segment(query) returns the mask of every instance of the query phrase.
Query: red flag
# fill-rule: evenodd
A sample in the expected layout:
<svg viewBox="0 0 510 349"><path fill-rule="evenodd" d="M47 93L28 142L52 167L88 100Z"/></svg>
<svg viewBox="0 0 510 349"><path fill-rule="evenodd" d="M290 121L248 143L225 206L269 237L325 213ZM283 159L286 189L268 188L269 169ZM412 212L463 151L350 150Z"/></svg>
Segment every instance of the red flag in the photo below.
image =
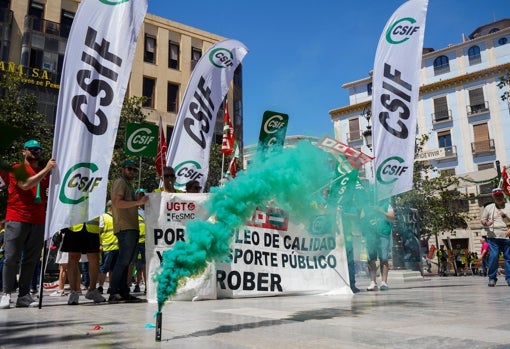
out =
<svg viewBox="0 0 510 349"><path fill-rule="evenodd" d="M158 149L155 161L156 170L158 174L158 176L162 176L163 168L165 166L167 153L167 146L163 129L163 127L161 115L159 115L159 126L158 145Z"/></svg>
<svg viewBox="0 0 510 349"><path fill-rule="evenodd" d="M233 157L232 158L228 167L228 173L230 173L231 177L234 178L236 177L237 171L236 160L238 159L239 155L239 148L237 144L236 144L235 148L235 152Z"/></svg>
<svg viewBox="0 0 510 349"><path fill-rule="evenodd" d="M234 149L234 131L231 120L230 119L228 109L228 102L225 103L224 126L223 131L222 148L221 150L224 155L231 155Z"/></svg>
<svg viewBox="0 0 510 349"><path fill-rule="evenodd" d="M501 173L502 189L506 196L510 197L510 184L506 166L503 166L502 172Z"/></svg>

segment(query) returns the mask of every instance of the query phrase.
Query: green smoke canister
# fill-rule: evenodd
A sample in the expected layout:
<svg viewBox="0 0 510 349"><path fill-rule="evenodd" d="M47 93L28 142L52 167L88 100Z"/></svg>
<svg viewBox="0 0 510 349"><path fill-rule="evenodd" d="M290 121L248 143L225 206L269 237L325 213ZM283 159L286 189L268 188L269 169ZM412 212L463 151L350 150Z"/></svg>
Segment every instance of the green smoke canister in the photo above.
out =
<svg viewBox="0 0 510 349"><path fill-rule="evenodd" d="M155 341L157 342L161 342L162 326L162 312L158 311L156 315L156 320L155 337Z"/></svg>

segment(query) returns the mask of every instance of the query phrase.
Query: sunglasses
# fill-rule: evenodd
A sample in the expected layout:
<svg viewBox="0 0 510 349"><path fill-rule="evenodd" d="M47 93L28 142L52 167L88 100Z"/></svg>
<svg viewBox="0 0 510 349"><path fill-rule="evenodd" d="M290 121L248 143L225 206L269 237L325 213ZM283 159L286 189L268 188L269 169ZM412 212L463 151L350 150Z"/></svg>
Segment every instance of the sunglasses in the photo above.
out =
<svg viewBox="0 0 510 349"><path fill-rule="evenodd" d="M164 174L163 177L166 178L175 178L176 177L175 174Z"/></svg>
<svg viewBox="0 0 510 349"><path fill-rule="evenodd" d="M32 153L41 153L42 151L42 149L40 148L27 148L27 150L28 150Z"/></svg>
<svg viewBox="0 0 510 349"><path fill-rule="evenodd" d="M138 171L138 169L133 167L127 167L125 168L129 171Z"/></svg>

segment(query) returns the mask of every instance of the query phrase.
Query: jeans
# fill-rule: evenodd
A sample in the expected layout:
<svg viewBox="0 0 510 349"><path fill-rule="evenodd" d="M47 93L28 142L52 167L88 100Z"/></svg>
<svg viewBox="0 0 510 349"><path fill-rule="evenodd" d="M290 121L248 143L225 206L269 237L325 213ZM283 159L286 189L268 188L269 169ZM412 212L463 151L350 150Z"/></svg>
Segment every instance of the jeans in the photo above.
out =
<svg viewBox="0 0 510 349"><path fill-rule="evenodd" d="M489 245L488 270L488 276L489 280L495 280L497 276L499 255L502 250L503 253L505 269L505 279L507 283L510 283L510 239L504 238L486 238Z"/></svg>
<svg viewBox="0 0 510 349"><path fill-rule="evenodd" d="M110 284L112 294L128 295L130 290L127 283L128 281L128 270L136 250L138 244L139 234L139 230L124 230L116 233L119 245L119 254L112 273L112 278Z"/></svg>
<svg viewBox="0 0 510 349"><path fill-rule="evenodd" d="M5 293L10 293L16 290L16 275L20 266L19 281L19 296L23 296L29 293L31 280L37 263L40 259L44 241L44 224L33 224L11 221L5 222L5 244L3 276L3 288Z"/></svg>

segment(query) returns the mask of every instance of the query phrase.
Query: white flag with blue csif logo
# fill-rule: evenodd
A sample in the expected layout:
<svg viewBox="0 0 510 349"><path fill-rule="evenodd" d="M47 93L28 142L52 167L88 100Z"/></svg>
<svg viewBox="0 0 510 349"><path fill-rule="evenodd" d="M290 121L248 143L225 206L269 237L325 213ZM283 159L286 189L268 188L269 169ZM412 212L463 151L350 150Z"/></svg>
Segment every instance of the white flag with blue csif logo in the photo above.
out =
<svg viewBox="0 0 510 349"><path fill-rule="evenodd" d="M104 212L107 191L108 175L122 107L135 51L137 38L147 10L147 0L84 0L80 4L72 26L65 53L56 116L53 149L53 156L57 162L57 168L52 171L48 201L45 238L47 239L60 229L95 218Z"/></svg>
<svg viewBox="0 0 510 349"><path fill-rule="evenodd" d="M374 163L375 169L375 182L378 200L384 199L412 189L414 153L417 121L416 117L419 94L419 79L421 67L423 43L428 0L409 0L397 9L387 23L381 35L377 49L374 64L372 106Z"/></svg>
<svg viewBox="0 0 510 349"><path fill-rule="evenodd" d="M183 98L178 114L168 150L166 164L174 168L176 173L175 187L180 190L184 189L187 182L191 180L198 180L203 188L209 172L209 154L217 116L220 107L227 92L237 66L241 63L248 50L245 45L236 40L229 39L220 42L211 47L198 62L194 69Z"/></svg>

